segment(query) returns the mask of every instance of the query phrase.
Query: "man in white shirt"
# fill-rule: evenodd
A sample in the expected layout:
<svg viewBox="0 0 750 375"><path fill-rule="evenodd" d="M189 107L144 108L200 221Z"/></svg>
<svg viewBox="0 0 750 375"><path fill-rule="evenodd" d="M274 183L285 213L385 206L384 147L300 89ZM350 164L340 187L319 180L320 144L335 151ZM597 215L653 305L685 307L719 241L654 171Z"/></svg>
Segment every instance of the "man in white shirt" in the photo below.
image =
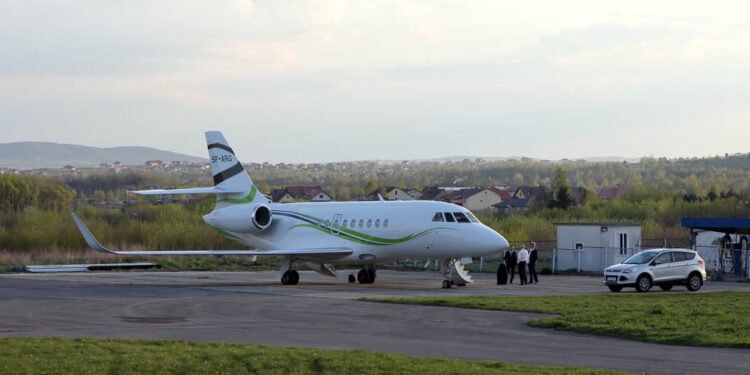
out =
<svg viewBox="0 0 750 375"><path fill-rule="evenodd" d="M521 249L518 254L518 259L519 277L522 285L527 285L526 269L526 265L529 258L529 254L526 248L525 244L523 244Z"/></svg>

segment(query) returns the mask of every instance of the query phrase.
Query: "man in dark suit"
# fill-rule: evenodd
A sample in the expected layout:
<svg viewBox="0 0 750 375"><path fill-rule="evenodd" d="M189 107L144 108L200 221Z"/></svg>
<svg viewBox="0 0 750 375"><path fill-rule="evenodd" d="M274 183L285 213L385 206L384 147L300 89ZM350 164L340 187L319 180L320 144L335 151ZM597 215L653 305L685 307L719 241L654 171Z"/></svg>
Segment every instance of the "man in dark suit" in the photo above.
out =
<svg viewBox="0 0 750 375"><path fill-rule="evenodd" d="M509 249L505 251L504 257L505 263L507 267L507 272L510 276L509 283L513 284L513 280L517 261L517 254L513 245L510 245Z"/></svg>
<svg viewBox="0 0 750 375"><path fill-rule="evenodd" d="M529 283L538 283L538 279L537 274L535 268L535 264L538 258L538 253L536 249L536 244L533 240L530 245L529 258L528 265L529 273L528 278L529 276Z"/></svg>

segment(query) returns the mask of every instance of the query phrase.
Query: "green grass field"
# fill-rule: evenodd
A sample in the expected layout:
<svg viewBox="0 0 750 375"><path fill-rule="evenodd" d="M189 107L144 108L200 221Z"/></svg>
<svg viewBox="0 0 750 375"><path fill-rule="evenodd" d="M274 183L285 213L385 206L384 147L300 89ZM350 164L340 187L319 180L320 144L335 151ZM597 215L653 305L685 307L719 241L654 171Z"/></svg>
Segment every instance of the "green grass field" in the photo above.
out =
<svg viewBox="0 0 750 375"><path fill-rule="evenodd" d="M529 326L601 335L621 337L651 342L695 346L708 346L750 348L750 292L685 293L612 294L573 296L511 297L480 296L443 298L404 298L364 299L371 301L395 303L446 306L490 310L501 310L557 314L555 317L530 320Z"/></svg>
<svg viewBox="0 0 750 375"><path fill-rule="evenodd" d="M279 347L243 344L211 343L198 343L167 340L78 339L74 340L55 338L14 338L0 338L0 373L5 374L369 374L540 374L627 374L623 372L564 367L530 366L488 361L482 362L442 359L433 359L395 354L373 353L360 350L353 351Z"/></svg>

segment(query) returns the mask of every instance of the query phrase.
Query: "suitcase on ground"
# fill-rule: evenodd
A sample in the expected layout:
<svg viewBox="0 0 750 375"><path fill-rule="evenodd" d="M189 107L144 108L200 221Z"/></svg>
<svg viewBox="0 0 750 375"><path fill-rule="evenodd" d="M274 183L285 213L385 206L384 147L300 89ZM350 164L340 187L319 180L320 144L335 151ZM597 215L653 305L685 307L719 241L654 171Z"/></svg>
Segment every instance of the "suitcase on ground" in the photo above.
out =
<svg viewBox="0 0 750 375"><path fill-rule="evenodd" d="M508 279L508 275L506 266L503 262L498 266L497 277L497 285L503 285L507 284Z"/></svg>

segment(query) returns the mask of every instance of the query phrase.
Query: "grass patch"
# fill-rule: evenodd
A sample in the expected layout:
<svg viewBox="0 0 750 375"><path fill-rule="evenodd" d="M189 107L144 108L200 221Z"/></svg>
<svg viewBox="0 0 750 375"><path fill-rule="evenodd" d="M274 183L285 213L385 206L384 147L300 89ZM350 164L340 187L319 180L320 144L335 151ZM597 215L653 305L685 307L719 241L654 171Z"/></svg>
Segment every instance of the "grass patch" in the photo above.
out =
<svg viewBox="0 0 750 375"><path fill-rule="evenodd" d="M262 346L262 345L215 343L199 343L170 340L78 339L73 340L57 338L13 338L0 338L0 368L3 374L135 374L153 373L166 374L420 374L610 374L627 374L622 372L565 367L532 366L490 361L481 362L445 359L432 359L397 354L375 353L359 350L354 351Z"/></svg>
<svg viewBox="0 0 750 375"><path fill-rule="evenodd" d="M573 296L503 297L480 296L440 298L389 298L364 300L394 303L445 306L489 310L499 310L546 313L559 315L555 317L530 320L529 326L620 337L649 342L695 346L706 346L750 348L750 320L747 315L750 310L750 292L687 293L612 294Z"/></svg>

